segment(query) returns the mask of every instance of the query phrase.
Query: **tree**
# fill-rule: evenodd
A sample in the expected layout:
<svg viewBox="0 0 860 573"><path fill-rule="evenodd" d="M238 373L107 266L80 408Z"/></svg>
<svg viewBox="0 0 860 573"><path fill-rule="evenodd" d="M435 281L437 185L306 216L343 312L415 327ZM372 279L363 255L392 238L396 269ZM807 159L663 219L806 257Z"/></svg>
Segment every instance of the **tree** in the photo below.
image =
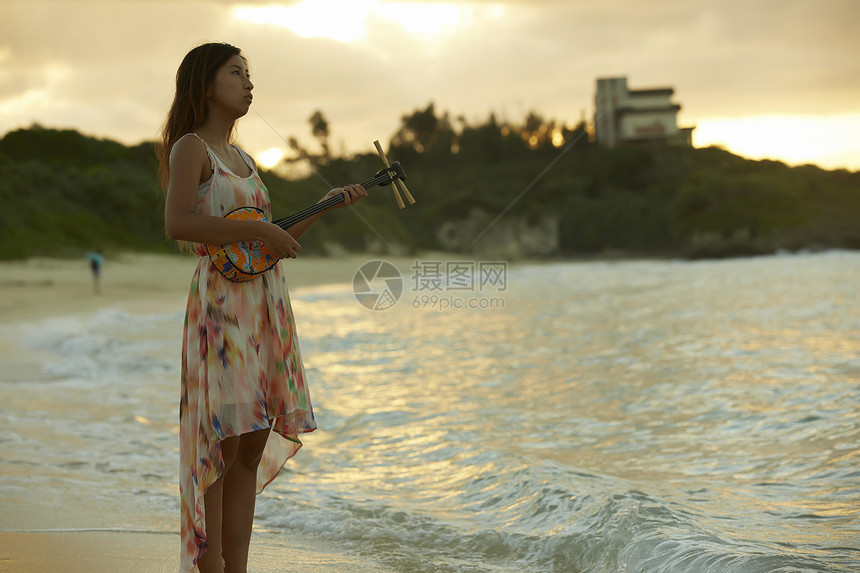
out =
<svg viewBox="0 0 860 573"><path fill-rule="evenodd" d="M402 126L392 139L393 145L400 147L411 147L416 151L420 153L427 149L435 141L440 125L440 119L435 114L434 103L431 102L425 110L416 111L407 116L402 116Z"/></svg>
<svg viewBox="0 0 860 573"><path fill-rule="evenodd" d="M322 158L323 162L328 163L331 161L331 157L329 145L329 136L330 134L328 121L325 118L320 110L316 110L308 120L311 125L312 134L319 142L322 149Z"/></svg>

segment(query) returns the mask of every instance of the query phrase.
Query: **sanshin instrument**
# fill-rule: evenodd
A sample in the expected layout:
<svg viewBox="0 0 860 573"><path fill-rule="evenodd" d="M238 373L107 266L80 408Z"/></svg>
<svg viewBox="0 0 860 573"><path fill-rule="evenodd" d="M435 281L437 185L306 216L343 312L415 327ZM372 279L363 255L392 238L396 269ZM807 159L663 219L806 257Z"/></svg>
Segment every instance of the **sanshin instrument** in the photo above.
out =
<svg viewBox="0 0 860 573"><path fill-rule="evenodd" d="M261 241L254 240L223 245L207 245L206 249L211 260L224 277L235 282L244 282L254 279L274 266L278 260ZM397 188L402 190L410 204L414 204L415 200L403 182L408 178L398 160L390 164L377 140L374 144L385 165L374 177L361 185L366 189L392 184L393 193L400 208L405 207ZM285 230L303 220L344 201L344 194L338 194L290 216L272 222ZM263 211L255 207L245 206L236 209L226 214L224 218L243 221L269 221Z"/></svg>

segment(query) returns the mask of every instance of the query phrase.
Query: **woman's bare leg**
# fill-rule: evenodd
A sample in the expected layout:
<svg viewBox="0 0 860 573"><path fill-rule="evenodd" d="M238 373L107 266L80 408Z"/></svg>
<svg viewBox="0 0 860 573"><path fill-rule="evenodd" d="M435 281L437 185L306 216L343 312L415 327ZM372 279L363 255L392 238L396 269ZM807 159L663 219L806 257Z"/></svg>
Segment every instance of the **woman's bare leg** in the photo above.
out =
<svg viewBox="0 0 860 573"><path fill-rule="evenodd" d="M223 512L226 517L222 524L222 552L225 562L224 573L246 573L247 564L254 514L256 495L256 473L271 429L265 429L242 435L234 462L224 477L223 492Z"/></svg>
<svg viewBox="0 0 860 573"><path fill-rule="evenodd" d="M225 472L204 492L204 499L206 526L207 548L197 562L200 573L222 573L224 569L224 563L222 555L222 537L223 511L222 502L224 487L224 479L227 472L234 462L239 445L240 437L230 437L221 441L222 458L225 466Z"/></svg>

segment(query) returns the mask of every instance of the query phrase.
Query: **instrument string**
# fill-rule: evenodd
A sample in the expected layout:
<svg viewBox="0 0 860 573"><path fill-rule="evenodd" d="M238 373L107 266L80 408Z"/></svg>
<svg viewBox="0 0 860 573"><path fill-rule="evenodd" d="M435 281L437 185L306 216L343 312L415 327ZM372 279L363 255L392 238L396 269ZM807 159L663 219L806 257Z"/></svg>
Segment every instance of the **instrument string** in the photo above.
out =
<svg viewBox="0 0 860 573"><path fill-rule="evenodd" d="M345 200L344 195L339 193L337 196L330 198L293 215L272 222L284 230L306 218L325 210ZM378 185L390 183L393 181L391 175L386 172L362 184L363 187L368 188Z"/></svg>

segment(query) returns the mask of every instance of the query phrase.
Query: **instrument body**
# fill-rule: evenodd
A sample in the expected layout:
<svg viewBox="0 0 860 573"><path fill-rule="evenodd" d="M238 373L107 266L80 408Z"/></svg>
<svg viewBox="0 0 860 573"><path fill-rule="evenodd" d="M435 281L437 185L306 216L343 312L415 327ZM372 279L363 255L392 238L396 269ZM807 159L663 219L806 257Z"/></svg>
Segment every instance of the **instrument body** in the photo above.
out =
<svg viewBox="0 0 860 573"><path fill-rule="evenodd" d="M247 282L259 276L277 264L278 260L265 246L263 242L257 240L221 245L207 245L206 249L210 259L222 276L234 282ZM299 222L344 201L344 194L338 194L293 215L272 222L285 230ZM361 184L366 190L376 186L386 186L395 181L404 181L407 175L399 162L395 161L378 172L374 178ZM250 206L243 206L227 213L224 218L242 221L258 221L269 222L263 210Z"/></svg>
<svg viewBox="0 0 860 573"><path fill-rule="evenodd" d="M223 245L207 245L206 249L211 260L221 274L229 280L236 282L243 282L251 280L270 269L279 261L265 246L261 241L254 240ZM262 210L254 207L247 206L238 208L226 214L224 218L240 221L256 221L269 222Z"/></svg>

